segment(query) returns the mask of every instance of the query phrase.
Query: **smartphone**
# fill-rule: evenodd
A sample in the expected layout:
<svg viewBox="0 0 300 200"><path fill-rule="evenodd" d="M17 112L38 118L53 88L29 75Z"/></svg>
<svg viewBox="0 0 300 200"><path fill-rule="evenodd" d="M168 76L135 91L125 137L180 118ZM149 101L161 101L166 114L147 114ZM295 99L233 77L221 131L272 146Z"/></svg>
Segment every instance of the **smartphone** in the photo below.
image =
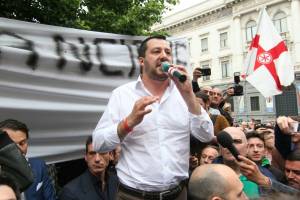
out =
<svg viewBox="0 0 300 200"><path fill-rule="evenodd" d="M209 68L197 68L198 71L200 71L202 76L210 76L211 74L211 69Z"/></svg>

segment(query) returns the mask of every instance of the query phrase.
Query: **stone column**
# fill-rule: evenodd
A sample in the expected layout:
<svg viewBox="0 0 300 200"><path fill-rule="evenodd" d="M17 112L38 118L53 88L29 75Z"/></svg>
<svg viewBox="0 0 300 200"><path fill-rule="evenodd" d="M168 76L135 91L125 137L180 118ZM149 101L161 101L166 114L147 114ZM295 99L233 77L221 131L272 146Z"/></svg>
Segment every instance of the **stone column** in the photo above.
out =
<svg viewBox="0 0 300 200"><path fill-rule="evenodd" d="M233 17L232 38L231 45L232 43L232 51L233 55L232 62L232 68L233 72L242 71L243 67L243 44L244 44L242 36L242 29L240 21L240 16L238 15Z"/></svg>

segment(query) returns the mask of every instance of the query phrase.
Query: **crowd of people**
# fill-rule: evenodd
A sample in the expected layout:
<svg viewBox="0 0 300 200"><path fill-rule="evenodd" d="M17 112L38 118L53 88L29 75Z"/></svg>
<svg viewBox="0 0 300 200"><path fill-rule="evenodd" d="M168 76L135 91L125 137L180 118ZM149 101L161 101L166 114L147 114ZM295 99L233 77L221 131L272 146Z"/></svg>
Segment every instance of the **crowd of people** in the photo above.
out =
<svg viewBox="0 0 300 200"><path fill-rule="evenodd" d="M0 138L6 138L7 143L0 139L0 200L16 199L37 200L94 200L98 199L109 200L205 200L272 199L300 199L300 117L282 116L267 124L259 124L254 121L236 124L230 112L230 104L226 101L235 93L233 88L226 89L225 95L220 88L204 87L199 87L197 80L201 75L200 71L194 70L192 79L182 81L172 75L173 70L188 77L187 70L183 66L171 65L168 74L162 70L162 62L172 63L172 52L170 44L164 36L152 36L143 41L138 51L141 73L137 81L120 86L113 91L106 108L94 131L86 140L84 159L88 168L85 172L65 185L60 191L56 191L44 161L40 159L27 157L29 130L26 124L14 119L8 119L0 122ZM11 165L5 168L5 159L1 159L9 152L3 150L8 146L18 150L13 157L18 157L17 166ZM230 139L226 142L231 143L237 153L233 155L231 148L220 145L218 135L222 133L227 133Z"/></svg>

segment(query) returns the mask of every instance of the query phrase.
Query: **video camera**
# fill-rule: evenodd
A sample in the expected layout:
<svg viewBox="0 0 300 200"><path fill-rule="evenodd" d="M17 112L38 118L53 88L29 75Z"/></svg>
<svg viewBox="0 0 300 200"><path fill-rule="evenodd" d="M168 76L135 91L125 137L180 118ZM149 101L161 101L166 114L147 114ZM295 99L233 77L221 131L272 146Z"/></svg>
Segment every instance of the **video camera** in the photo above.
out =
<svg viewBox="0 0 300 200"><path fill-rule="evenodd" d="M239 84L240 82L240 72L234 72L234 83L233 88L234 92L233 96L242 96L243 94L243 86Z"/></svg>

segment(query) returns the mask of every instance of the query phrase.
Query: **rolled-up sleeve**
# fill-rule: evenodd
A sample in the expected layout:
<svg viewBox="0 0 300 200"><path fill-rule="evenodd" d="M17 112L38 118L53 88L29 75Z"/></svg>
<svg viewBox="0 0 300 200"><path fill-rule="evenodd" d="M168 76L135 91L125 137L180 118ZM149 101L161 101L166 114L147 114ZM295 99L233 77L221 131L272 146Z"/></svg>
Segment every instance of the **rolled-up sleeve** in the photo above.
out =
<svg viewBox="0 0 300 200"><path fill-rule="evenodd" d="M214 133L214 129L213 124L207 112L201 107L201 114L199 115L195 115L191 113L189 113L190 121L191 132L193 136L202 142L209 142L213 139Z"/></svg>

